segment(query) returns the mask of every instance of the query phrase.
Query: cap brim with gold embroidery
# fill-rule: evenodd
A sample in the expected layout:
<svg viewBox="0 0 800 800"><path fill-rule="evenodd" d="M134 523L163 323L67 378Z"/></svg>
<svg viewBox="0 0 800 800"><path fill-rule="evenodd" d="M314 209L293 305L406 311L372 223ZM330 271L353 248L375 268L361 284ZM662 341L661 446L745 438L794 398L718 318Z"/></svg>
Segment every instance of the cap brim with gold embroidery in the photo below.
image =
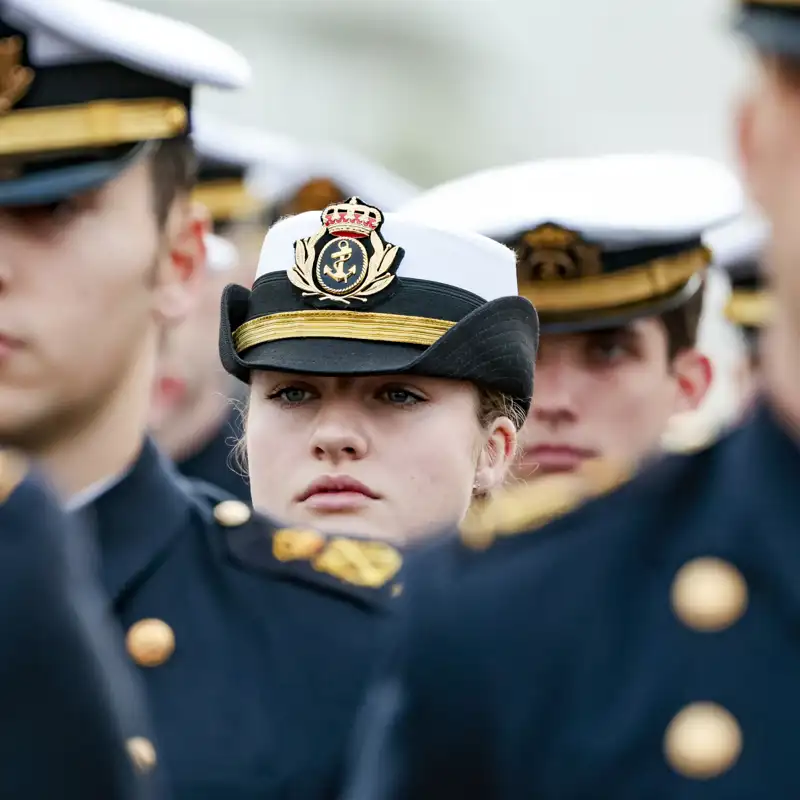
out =
<svg viewBox="0 0 800 800"><path fill-rule="evenodd" d="M488 170L458 179L421 194L400 209L400 213L418 220L432 219L453 229L468 230L486 235L517 250L519 290L537 308L542 332L568 332L620 326L638 318L657 315L682 305L702 288L704 271L711 257L700 239L703 231L740 213L743 200L739 184L724 166L698 157L663 154L641 154L541 161Z"/></svg>
<svg viewBox="0 0 800 800"><path fill-rule="evenodd" d="M480 235L446 231L380 211L355 197L345 202L284 219L272 227L266 236L252 292L240 286L229 286L223 295L220 349L223 364L230 373L247 382L251 369L338 375L409 373L467 381L509 395L525 409L529 408L538 335L537 315L529 302L517 295L514 253L507 248Z"/></svg>
<svg viewBox="0 0 800 800"><path fill-rule="evenodd" d="M759 51L776 55L800 56L800 0L740 0L735 22L735 28L752 42Z"/></svg>
<svg viewBox="0 0 800 800"><path fill-rule="evenodd" d="M152 148L153 142L185 136L191 129L193 86L202 84L235 89L249 81L249 68L245 60L225 44L192 26L110 0L1 0L0 5L0 206L49 204L99 186L115 177Z"/></svg>
<svg viewBox="0 0 800 800"><path fill-rule="evenodd" d="M730 296L724 308L725 318L741 328L746 337L751 337L770 321L772 310L772 297L767 287L761 267L762 253L769 235L769 226L764 220L753 217L743 217L730 224L709 232L704 238L712 253L714 266L724 270L729 276L731 287Z"/></svg>

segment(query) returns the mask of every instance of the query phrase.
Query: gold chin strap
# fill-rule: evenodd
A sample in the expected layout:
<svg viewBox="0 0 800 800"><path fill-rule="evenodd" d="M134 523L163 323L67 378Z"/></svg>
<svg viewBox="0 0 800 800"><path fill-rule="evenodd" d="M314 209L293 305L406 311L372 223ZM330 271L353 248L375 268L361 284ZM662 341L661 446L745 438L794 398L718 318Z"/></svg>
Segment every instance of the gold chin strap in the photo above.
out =
<svg viewBox="0 0 800 800"><path fill-rule="evenodd" d="M307 338L329 338L359 340L430 346L457 323L451 321L415 316L367 312L316 310L285 312L259 317L246 322L234 331L233 340L238 354L258 344L286 339Z"/></svg>
<svg viewBox="0 0 800 800"><path fill-rule="evenodd" d="M618 272L574 279L525 281L519 284L519 293L530 300L539 312L576 312L616 308L666 296L679 289L696 274L706 268L711 260L710 251L703 246L675 256L659 258L636 267Z"/></svg>
<svg viewBox="0 0 800 800"><path fill-rule="evenodd" d="M143 141L174 138L186 130L189 116L184 105L177 101L168 99L95 101L81 105L13 110L0 118L0 156L22 156L27 154L107 147Z"/></svg>

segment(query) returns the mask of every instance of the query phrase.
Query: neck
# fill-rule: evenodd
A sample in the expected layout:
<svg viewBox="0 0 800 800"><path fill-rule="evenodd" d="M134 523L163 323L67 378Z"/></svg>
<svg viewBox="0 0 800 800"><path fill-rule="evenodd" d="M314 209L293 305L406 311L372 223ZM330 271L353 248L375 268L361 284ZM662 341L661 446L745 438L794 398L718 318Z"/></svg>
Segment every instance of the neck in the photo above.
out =
<svg viewBox="0 0 800 800"><path fill-rule="evenodd" d="M183 406L175 417L167 420L157 434L157 440L162 449L174 460L179 462L196 454L215 436L227 419L231 409L231 402L225 394L225 386L208 387L203 391L197 393L193 402Z"/></svg>
<svg viewBox="0 0 800 800"><path fill-rule="evenodd" d="M763 375L766 392L796 437L800 439L800 380L800 359L796 356L800 350L800 332L787 309L776 309L776 317L769 329L765 330L761 338Z"/></svg>
<svg viewBox="0 0 800 800"><path fill-rule="evenodd" d="M70 431L70 435L46 445L36 454L44 470L62 497L69 498L97 483L120 474L130 467L137 458L142 446L146 429L151 385L154 378L155 346L143 347L135 364L127 373L103 407L80 429Z"/></svg>

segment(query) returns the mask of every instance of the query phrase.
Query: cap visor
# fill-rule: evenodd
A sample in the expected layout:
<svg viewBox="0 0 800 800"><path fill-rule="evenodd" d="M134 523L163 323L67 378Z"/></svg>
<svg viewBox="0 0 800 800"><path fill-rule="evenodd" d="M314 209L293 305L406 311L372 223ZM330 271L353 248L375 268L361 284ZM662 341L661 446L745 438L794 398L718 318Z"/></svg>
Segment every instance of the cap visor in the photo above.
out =
<svg viewBox="0 0 800 800"><path fill-rule="evenodd" d="M800 18L796 13L789 14L778 9L760 8L741 13L736 21L734 26L737 31L752 41L759 50L770 53L791 56L800 56Z"/></svg>
<svg viewBox="0 0 800 800"><path fill-rule="evenodd" d="M29 174L17 180L0 181L0 207L46 205L95 189L112 180L124 171L149 150L149 143L140 143L117 159L75 164L50 170L44 170Z"/></svg>

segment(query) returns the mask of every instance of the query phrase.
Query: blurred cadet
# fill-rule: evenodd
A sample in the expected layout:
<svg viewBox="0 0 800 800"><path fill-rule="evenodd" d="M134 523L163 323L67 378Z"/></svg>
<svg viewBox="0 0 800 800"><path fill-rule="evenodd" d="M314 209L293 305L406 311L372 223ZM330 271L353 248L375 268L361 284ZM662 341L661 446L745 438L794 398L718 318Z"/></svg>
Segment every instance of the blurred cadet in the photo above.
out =
<svg viewBox="0 0 800 800"><path fill-rule="evenodd" d="M516 446L516 433L530 406L538 328L532 304L517 295L514 252L482 236L438 230L435 215L425 222L405 220L354 198L277 222L266 236L253 289L232 285L224 293L220 345L223 364L230 373L250 386L246 431L247 454L254 507L303 528L374 534L401 542L462 519L474 498L485 496L502 483Z"/></svg>
<svg viewBox="0 0 800 800"><path fill-rule="evenodd" d="M192 199L208 211L215 235L209 238L207 268L202 277L197 303L181 323L166 332L162 340L151 411L151 428L161 448L176 461L183 475L208 482L249 503L250 490L235 456L234 445L241 437L240 384L225 373L220 364L218 345L221 294L227 283L251 284L266 228L262 222L267 202L252 188L251 177L257 164L264 162L286 163L297 157L296 148L283 139L231 124L208 115L195 115L192 138L198 157L198 176Z"/></svg>
<svg viewBox="0 0 800 800"><path fill-rule="evenodd" d="M517 250L520 292L534 303L540 318L542 335L538 358L535 403L520 437L521 451L514 475L524 480L579 470L584 462L601 457L637 462L656 452L671 416L698 406L709 388L712 372L709 359L695 347L703 299L703 276L710 257L700 238L704 230L740 212L742 191L726 168L704 159L678 155L622 155L534 162L480 172L430 190L401 208L404 215L477 231Z"/></svg>
<svg viewBox="0 0 800 800"><path fill-rule="evenodd" d="M581 800L600 796L625 800L647 797L743 800L755 797L798 797L800 790L794 731L800 711L798 616L800 612L800 550L798 540L800 461L800 236L800 2L772 4L740 3L739 28L757 45L760 79L746 97L739 116L740 154L748 185L772 227L767 260L772 291L772 318L761 343L762 397L744 423L698 453L668 457L615 491L537 530L539 524L569 507L578 495L557 492L558 475L512 494L464 530L461 541L449 540L406 571L407 611L385 674L369 697L363 730L365 750L347 800L415 798ZM600 474L582 490L593 494L609 486Z"/></svg>
<svg viewBox="0 0 800 800"><path fill-rule="evenodd" d="M736 387L740 407L747 408L758 393L760 382L759 332L769 323L771 300L761 268L762 255L769 233L768 228L762 220L748 218L709 234L707 241L715 255L715 264L729 274L731 290L725 309L725 316L740 332L745 348L738 365Z"/></svg>
<svg viewBox="0 0 800 800"><path fill-rule="evenodd" d="M89 544L75 519L67 518L44 485L28 471L24 461L7 451L0 451L0 544L2 571L0 586L0 633L3 643L0 672L5 722L0 738L3 754L0 770L0 796L38 800L73 797L130 800L167 797L152 740L143 692L119 648L119 633L108 614L107 603L89 569Z"/></svg>

